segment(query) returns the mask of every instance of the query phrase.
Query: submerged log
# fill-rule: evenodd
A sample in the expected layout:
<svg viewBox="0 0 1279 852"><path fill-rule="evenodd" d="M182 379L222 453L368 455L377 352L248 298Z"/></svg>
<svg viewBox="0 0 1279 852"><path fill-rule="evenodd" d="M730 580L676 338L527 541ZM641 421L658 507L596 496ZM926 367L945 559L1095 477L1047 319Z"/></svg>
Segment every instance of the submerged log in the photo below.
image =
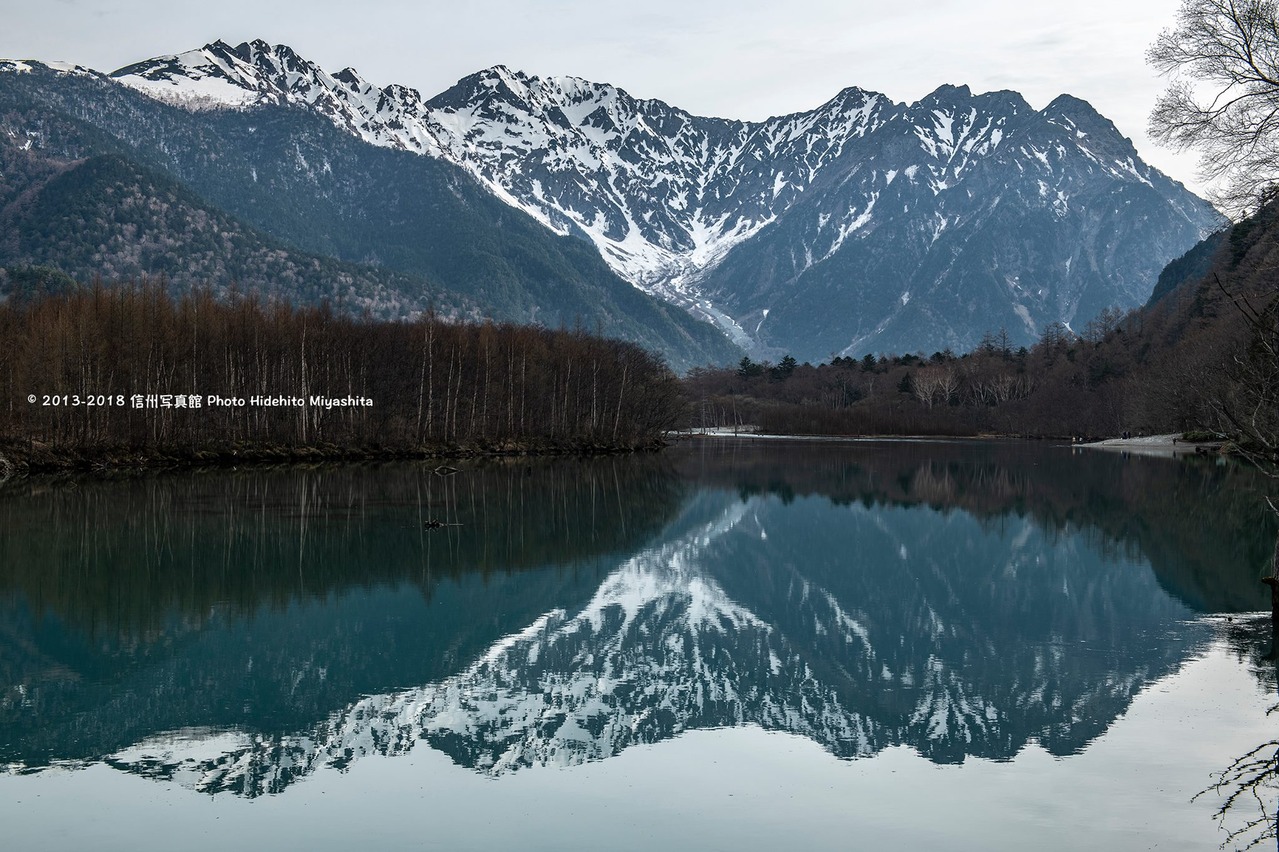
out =
<svg viewBox="0 0 1279 852"><path fill-rule="evenodd" d="M1271 572L1270 576L1261 578L1261 582L1268 585L1271 590L1272 625L1276 632L1279 632L1279 536L1277 535L1274 553L1272 559Z"/></svg>
<svg viewBox="0 0 1279 852"><path fill-rule="evenodd" d="M1278 630L1279 628L1279 579L1273 576L1262 578L1261 582L1270 586L1271 592L1272 620Z"/></svg>

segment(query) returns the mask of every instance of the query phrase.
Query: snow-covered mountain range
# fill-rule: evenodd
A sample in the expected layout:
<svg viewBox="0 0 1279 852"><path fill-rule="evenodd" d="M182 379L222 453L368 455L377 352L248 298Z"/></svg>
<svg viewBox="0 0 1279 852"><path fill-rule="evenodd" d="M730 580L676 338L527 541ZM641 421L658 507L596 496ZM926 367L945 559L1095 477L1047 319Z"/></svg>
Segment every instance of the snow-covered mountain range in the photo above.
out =
<svg viewBox="0 0 1279 852"><path fill-rule="evenodd" d="M1004 326L1017 340L1032 340L1048 322L1081 325L1106 306L1132 307L1145 301L1161 268L1223 222L1205 202L1140 160L1130 142L1085 102L1065 95L1037 111L1015 92L974 94L965 87L943 86L915 104L898 104L880 94L849 87L817 109L757 122L698 117L656 100L635 99L621 89L572 77L540 78L497 66L465 78L432 99L400 85L376 87L350 68L330 74L283 46L256 41L233 47L223 42L122 68L112 78L150 96L198 113L290 106L312 110L368 143L447 161L469 172L491 193L557 232L588 237L612 269L636 286L713 320L739 344L760 352L790 350L809 358L878 351L972 346L984 331Z"/></svg>

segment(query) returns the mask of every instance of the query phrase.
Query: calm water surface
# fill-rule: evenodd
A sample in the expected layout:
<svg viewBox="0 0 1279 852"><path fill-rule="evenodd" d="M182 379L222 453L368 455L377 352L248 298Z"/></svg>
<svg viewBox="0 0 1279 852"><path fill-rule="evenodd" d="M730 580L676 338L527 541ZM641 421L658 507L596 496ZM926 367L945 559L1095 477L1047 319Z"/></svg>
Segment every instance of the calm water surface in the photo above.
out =
<svg viewBox="0 0 1279 852"><path fill-rule="evenodd" d="M1250 797L1218 826L1218 791L1190 800L1235 758L1275 737L1276 672L1260 576L1275 541L1257 477L1238 467L1017 444L873 442L752 442L723 439L684 444L655 457L468 463L455 473L417 464L238 471L100 479L28 480L0 486L0 818L7 848L347 848L372 844L429 849L906 849L1209 849L1263 813ZM1273 819L1276 789L1260 790Z"/></svg>

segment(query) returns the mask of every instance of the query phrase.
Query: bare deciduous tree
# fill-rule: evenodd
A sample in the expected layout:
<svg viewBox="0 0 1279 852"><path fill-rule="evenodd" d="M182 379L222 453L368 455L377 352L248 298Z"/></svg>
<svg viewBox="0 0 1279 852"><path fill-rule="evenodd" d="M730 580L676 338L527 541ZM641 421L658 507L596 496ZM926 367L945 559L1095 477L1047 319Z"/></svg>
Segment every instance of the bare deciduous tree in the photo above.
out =
<svg viewBox="0 0 1279 852"><path fill-rule="evenodd" d="M1148 62L1171 80L1167 91L1158 100L1149 120L1152 138L1179 150L1198 149L1203 177L1216 185L1213 200L1232 213L1239 214L1268 194L1279 175L1279 27L1276 23L1276 0L1183 0L1174 28L1164 30L1148 52Z"/></svg>

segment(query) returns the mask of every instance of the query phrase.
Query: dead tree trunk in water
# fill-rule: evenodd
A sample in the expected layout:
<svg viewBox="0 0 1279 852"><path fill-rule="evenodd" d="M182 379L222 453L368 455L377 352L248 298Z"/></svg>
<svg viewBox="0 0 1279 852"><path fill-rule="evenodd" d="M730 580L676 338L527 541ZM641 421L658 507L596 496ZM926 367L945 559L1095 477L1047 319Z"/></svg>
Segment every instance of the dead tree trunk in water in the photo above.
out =
<svg viewBox="0 0 1279 852"><path fill-rule="evenodd" d="M1277 536L1274 553L1272 559L1271 572L1270 576L1264 577L1261 581L1270 587L1271 593L1272 619L1272 626L1275 632L1279 634L1279 536Z"/></svg>

